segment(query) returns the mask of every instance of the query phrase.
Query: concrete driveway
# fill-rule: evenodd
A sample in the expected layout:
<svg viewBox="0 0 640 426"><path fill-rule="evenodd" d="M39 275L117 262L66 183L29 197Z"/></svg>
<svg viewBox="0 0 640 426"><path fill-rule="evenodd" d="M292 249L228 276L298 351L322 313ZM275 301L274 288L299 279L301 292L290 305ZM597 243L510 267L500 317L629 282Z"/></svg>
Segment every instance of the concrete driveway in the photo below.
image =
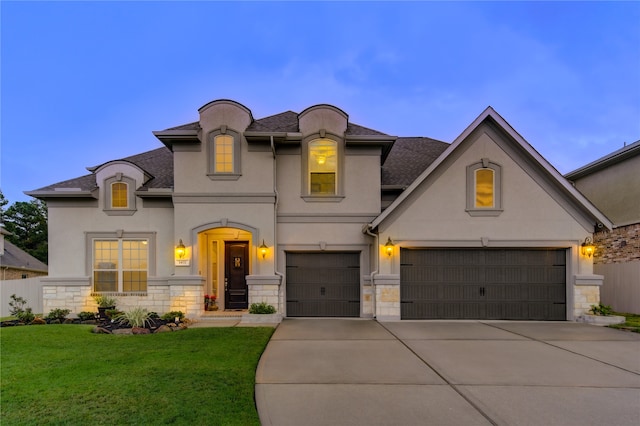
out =
<svg viewBox="0 0 640 426"><path fill-rule="evenodd" d="M373 320L353 319L285 319L277 328L260 361L256 377L256 402L262 425L456 425L625 425L640 425L640 335L591 325L565 322L439 321L409 321L380 323Z"/></svg>

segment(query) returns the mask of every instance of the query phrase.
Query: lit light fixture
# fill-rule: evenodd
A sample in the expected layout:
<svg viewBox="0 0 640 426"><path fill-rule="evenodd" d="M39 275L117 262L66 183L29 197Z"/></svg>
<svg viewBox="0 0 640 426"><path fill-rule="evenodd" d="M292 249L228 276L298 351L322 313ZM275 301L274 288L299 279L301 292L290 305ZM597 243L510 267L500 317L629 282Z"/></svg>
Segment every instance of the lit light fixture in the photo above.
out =
<svg viewBox="0 0 640 426"><path fill-rule="evenodd" d="M263 259L264 259L268 251L268 245L267 247L263 238L262 244L259 247L260 254L262 255Z"/></svg>
<svg viewBox="0 0 640 426"><path fill-rule="evenodd" d="M385 251L388 256L392 256L394 248L394 245L389 236L388 239L384 247L385 247Z"/></svg>
<svg viewBox="0 0 640 426"><path fill-rule="evenodd" d="M180 239L175 251L176 257L181 259L185 256L186 250L186 248L181 239Z"/></svg>
<svg viewBox="0 0 640 426"><path fill-rule="evenodd" d="M589 257L589 258L593 255L595 251L595 247L592 243L591 237L587 237L581 246L581 250L583 255Z"/></svg>

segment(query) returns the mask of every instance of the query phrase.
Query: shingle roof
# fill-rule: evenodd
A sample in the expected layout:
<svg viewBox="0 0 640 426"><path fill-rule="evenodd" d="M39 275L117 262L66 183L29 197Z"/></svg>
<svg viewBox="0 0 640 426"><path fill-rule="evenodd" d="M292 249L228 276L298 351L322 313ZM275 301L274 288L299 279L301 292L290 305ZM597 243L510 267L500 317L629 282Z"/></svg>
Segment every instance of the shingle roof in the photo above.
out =
<svg viewBox="0 0 640 426"><path fill-rule="evenodd" d="M4 254L0 258L0 264L5 267L48 272L48 266L44 263L24 251L5 239L4 244Z"/></svg>
<svg viewBox="0 0 640 426"><path fill-rule="evenodd" d="M398 137L390 153L382 167L382 185L407 186L413 182L435 159L439 157L450 144L443 142L428 138L420 137Z"/></svg>
<svg viewBox="0 0 640 426"><path fill-rule="evenodd" d="M128 157L119 160L129 162L139 167L153 177L148 181L138 190L147 190L150 188L173 188L173 155L169 148L164 147ZM92 191L97 188L95 174L90 174L76 178L60 182L38 189L32 192L46 192L64 188L78 188L84 191Z"/></svg>
<svg viewBox="0 0 640 426"><path fill-rule="evenodd" d="M399 137L394 144L382 168L382 185L401 186L408 186L448 147L447 143L424 137ZM151 188L173 188L173 154L169 148L164 147L120 159L135 164L152 177L149 181L137 190L145 191ZM298 113L291 111L285 112L253 121L246 130L256 132L298 132ZM40 188L32 192L46 192L64 188L78 188L84 191L94 191L97 187L94 173ZM345 135L358 136L389 136L385 133L352 123L348 123ZM200 128L199 122L194 122L170 128L165 130L196 130Z"/></svg>

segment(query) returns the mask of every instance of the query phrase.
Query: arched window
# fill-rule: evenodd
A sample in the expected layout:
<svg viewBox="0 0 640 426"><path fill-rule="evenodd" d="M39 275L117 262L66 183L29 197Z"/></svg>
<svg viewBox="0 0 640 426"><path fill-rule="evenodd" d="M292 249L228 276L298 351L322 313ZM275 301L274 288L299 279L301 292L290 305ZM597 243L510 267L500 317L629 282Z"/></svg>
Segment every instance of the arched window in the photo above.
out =
<svg viewBox="0 0 640 426"><path fill-rule="evenodd" d="M472 216L499 216L503 210L502 207L502 167L496 163L491 162L488 158L482 158L480 162L467 166L466 211Z"/></svg>
<svg viewBox="0 0 640 426"><path fill-rule="evenodd" d="M494 205L495 197L494 199L495 189L495 173L493 169L485 168L482 168L475 170L475 208L494 208L495 204Z"/></svg>
<svg viewBox="0 0 640 426"><path fill-rule="evenodd" d="M334 195L337 193L338 173L338 155L337 142L329 139L320 139L309 143L308 167L309 175L308 181L309 185L308 191L310 195Z"/></svg>
<svg viewBox="0 0 640 426"><path fill-rule="evenodd" d="M234 170L233 163L234 153L234 147L233 138L229 135L217 135L214 139L214 160L215 164L214 169L214 173L232 173Z"/></svg>
<svg viewBox="0 0 640 426"><path fill-rule="evenodd" d="M208 137L208 170L207 174L211 180L236 180L240 178L241 174L241 165L240 161L241 153L241 136L236 132L227 128L226 126L222 126L221 128L210 133Z"/></svg>
<svg viewBox="0 0 640 426"><path fill-rule="evenodd" d="M111 184L111 208L128 208L128 184L123 182L115 182Z"/></svg>

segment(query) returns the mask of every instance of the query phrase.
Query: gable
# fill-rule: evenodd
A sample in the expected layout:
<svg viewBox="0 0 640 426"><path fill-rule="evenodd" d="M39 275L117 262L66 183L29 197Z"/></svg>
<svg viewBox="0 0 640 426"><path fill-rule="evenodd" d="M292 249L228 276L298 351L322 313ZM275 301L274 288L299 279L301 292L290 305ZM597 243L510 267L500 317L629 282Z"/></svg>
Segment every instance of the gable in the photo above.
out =
<svg viewBox="0 0 640 426"><path fill-rule="evenodd" d="M568 223L575 224L583 231L593 232L598 223L611 228L611 222L574 188L492 109L488 108L453 144L433 163L375 220L369 225L372 230L376 228L401 227L409 236L418 227L428 227L433 223L434 232L444 239L452 230L462 238L466 235L475 237L490 229L495 229L497 235L522 234L523 227L534 227L553 237L552 229L565 230ZM497 218L472 218L466 210L467 184L466 167L485 158L502 166L504 210ZM531 233L540 236L541 231Z"/></svg>

